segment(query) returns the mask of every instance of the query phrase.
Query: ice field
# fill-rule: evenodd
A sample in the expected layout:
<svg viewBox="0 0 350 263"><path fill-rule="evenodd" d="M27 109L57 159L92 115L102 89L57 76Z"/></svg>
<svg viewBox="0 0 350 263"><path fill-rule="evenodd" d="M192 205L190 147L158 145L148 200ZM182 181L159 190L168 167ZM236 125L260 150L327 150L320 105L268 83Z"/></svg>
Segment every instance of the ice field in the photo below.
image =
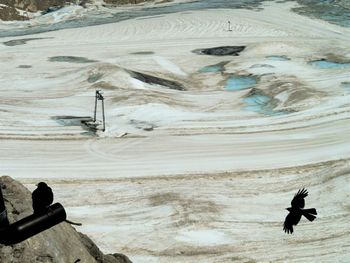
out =
<svg viewBox="0 0 350 263"><path fill-rule="evenodd" d="M27 35L0 37L0 174L14 177L33 189L36 182L45 181L53 188L55 199L66 207L70 219L84 223L78 230L91 236L105 253L119 252L128 255L133 262L181 263L206 262L348 262L350 255L350 161L350 28L292 12L298 5L293 2L278 3L268 1L250 8L213 8L164 13L160 15L136 17L113 23L78 27ZM300 187L310 190L305 206L317 208L318 216L312 224L303 218L292 235L284 234L282 225L292 198ZM79 118L93 116L95 89L103 90L106 110L106 131L92 131L80 124ZM221 56L204 54L205 50L225 46L243 48L236 54ZM0 25L3 33L24 25L13 22ZM41 18L52 22L54 17ZM87 11L74 10L75 14Z"/></svg>

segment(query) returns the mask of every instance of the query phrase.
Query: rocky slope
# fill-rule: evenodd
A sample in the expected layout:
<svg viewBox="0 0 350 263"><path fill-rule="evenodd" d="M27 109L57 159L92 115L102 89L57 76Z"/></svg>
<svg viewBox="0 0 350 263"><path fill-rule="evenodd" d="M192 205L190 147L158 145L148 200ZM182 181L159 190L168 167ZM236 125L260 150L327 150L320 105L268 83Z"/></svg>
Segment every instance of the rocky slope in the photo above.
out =
<svg viewBox="0 0 350 263"><path fill-rule="evenodd" d="M0 0L0 20L6 21L15 20L27 20L26 12L30 12L47 11L51 8L52 9L56 9L71 4L75 4L84 6L87 2L93 3L94 0ZM108 5L138 4L143 2L152 1L154 0L104 0L104 3Z"/></svg>
<svg viewBox="0 0 350 263"><path fill-rule="evenodd" d="M0 245L0 263L34 263L38 262L45 263L71 263L75 262L94 263L132 263L127 257L121 254L104 255L92 241L89 237L76 231L72 226L65 222L57 225L41 233L18 244L9 246ZM31 201L31 192L18 182L7 176L2 176L0 180L10 223L32 214Z"/></svg>
<svg viewBox="0 0 350 263"><path fill-rule="evenodd" d="M120 5L127 4L137 4L145 2L153 1L155 0L104 0L105 3L108 4Z"/></svg>
<svg viewBox="0 0 350 263"><path fill-rule="evenodd" d="M54 6L63 6L67 4L74 3L78 2L74 0L1 0L1 3L5 5L17 8L21 10L29 11L30 12L34 12L47 9L48 8Z"/></svg>
<svg viewBox="0 0 350 263"><path fill-rule="evenodd" d="M73 3L78 3L81 1L71 0L0 0L0 19L5 21L12 20L24 20L28 19L24 12L34 12L46 10L51 7L62 7L68 4Z"/></svg>

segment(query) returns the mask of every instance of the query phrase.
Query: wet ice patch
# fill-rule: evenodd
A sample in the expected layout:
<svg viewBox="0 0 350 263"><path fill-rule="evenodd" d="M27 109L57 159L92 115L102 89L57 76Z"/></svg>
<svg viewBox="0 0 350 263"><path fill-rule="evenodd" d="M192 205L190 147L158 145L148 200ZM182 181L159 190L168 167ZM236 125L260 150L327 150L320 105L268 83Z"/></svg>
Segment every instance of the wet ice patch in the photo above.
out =
<svg viewBox="0 0 350 263"><path fill-rule="evenodd" d="M343 88L348 92L350 92L350 82L342 82L341 84L342 88Z"/></svg>
<svg viewBox="0 0 350 263"><path fill-rule="evenodd" d="M312 107L319 104L324 97L328 96L327 92L316 90L294 76L280 76L269 75L261 77L260 75L261 83L260 88L252 88L243 100L248 107L244 109L270 115L283 114L301 111Z"/></svg>
<svg viewBox="0 0 350 263"><path fill-rule="evenodd" d="M252 90L245 98L243 98L244 103L247 105L243 107L244 110L256 112L262 114L271 116L278 115L286 114L286 112L277 110L274 110L278 103L278 99L272 98L274 97L267 96L261 93L256 90ZM285 97L284 100L286 99Z"/></svg>
<svg viewBox="0 0 350 263"><path fill-rule="evenodd" d="M310 61L309 64L317 68L322 69L337 69L348 68L350 67L350 63L345 63L332 61L324 59L322 59L318 60Z"/></svg>
<svg viewBox="0 0 350 263"><path fill-rule="evenodd" d="M225 62L221 62L217 64L211 65L206 66L202 68L197 72L201 73L212 73L221 72L225 70L225 65L230 62L226 61L223 61Z"/></svg>
<svg viewBox="0 0 350 263"><path fill-rule="evenodd" d="M286 56L282 55L269 55L271 56L266 56L267 59L273 61L288 61L291 59Z"/></svg>
<svg viewBox="0 0 350 263"><path fill-rule="evenodd" d="M12 46L23 45L27 43L29 41L45 39L49 39L47 38L26 38L24 39L20 39L12 40L4 42L2 43L7 46Z"/></svg>
<svg viewBox="0 0 350 263"><path fill-rule="evenodd" d="M89 76L87 80L89 83L93 83L101 79L104 75L103 73L93 73L90 75Z"/></svg>
<svg viewBox="0 0 350 263"><path fill-rule="evenodd" d="M194 245L207 246L212 246L229 244L232 242L225 234L225 233L217 231L217 230L185 230L180 232L180 233L175 239L182 242L189 243Z"/></svg>
<svg viewBox="0 0 350 263"><path fill-rule="evenodd" d="M212 65L210 66L206 66L200 69L199 72L202 73L213 73L221 71L221 67L217 65Z"/></svg>
<svg viewBox="0 0 350 263"><path fill-rule="evenodd" d="M241 76L235 75L233 76L232 76L228 79L226 84L225 87L228 90L241 90L250 88L254 87L257 83L257 80L255 76Z"/></svg>

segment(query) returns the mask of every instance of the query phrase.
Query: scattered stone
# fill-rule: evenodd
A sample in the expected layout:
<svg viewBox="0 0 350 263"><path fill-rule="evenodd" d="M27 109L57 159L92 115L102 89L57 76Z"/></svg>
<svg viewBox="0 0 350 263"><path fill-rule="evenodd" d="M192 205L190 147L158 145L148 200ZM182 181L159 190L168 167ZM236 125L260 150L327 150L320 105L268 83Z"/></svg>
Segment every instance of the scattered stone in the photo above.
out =
<svg viewBox="0 0 350 263"><path fill-rule="evenodd" d="M0 6L0 20L6 21L17 20L28 20L28 18L24 16L20 15L20 14L17 9L13 6L7 5L5 6L1 1L2 6Z"/></svg>
<svg viewBox="0 0 350 263"><path fill-rule="evenodd" d="M51 6L49 7L45 10L40 13L43 15L47 14L53 12L54 12L62 8L62 6Z"/></svg>
<svg viewBox="0 0 350 263"><path fill-rule="evenodd" d="M204 55L223 56L239 56L239 53L243 51L245 48L245 46L224 46L220 47L217 47L205 49L198 49L191 51L193 52L200 55Z"/></svg>
<svg viewBox="0 0 350 263"><path fill-rule="evenodd" d="M91 256L99 263L132 263L128 257L122 254L117 253L104 255L96 245L87 235L80 233L79 232L81 239L82 243L83 243L90 253Z"/></svg>
<svg viewBox="0 0 350 263"><path fill-rule="evenodd" d="M132 4L137 4L145 2L155 1L153 0L105 0L103 1L107 4L119 5Z"/></svg>

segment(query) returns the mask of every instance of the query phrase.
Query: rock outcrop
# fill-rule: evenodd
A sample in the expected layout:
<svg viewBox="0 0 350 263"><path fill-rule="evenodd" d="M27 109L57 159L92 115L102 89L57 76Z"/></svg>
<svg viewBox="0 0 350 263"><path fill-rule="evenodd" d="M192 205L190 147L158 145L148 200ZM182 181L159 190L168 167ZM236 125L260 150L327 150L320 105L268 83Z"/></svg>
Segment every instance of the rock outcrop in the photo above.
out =
<svg viewBox="0 0 350 263"><path fill-rule="evenodd" d="M127 257L121 254L104 255L89 237L76 231L72 226L65 222L63 222L45 231L18 244L8 246L0 245L0 263L7 263L72 263L76 262L89 263L132 263ZM0 181L10 223L17 221L31 214L32 214L31 199L31 192L18 182L7 176L0 177Z"/></svg>
<svg viewBox="0 0 350 263"><path fill-rule="evenodd" d="M93 3L94 0L0 0L0 20L6 21L15 20L27 20L26 12L33 12L42 11L45 13L55 10L70 4L75 4L85 6L88 2ZM117 5L134 4L138 4L144 2L153 1L155 0L103 0L108 5Z"/></svg>
<svg viewBox="0 0 350 263"><path fill-rule="evenodd" d="M31 12L35 12L46 9L53 6L63 6L71 3L75 3L77 1L73 0L2 0L3 5L12 6L21 10L23 10Z"/></svg>
<svg viewBox="0 0 350 263"><path fill-rule="evenodd" d="M73 0L1 0L0 11L0 19L5 21L12 20L28 20L27 16L24 14L26 11L29 12L45 11L52 7L59 8L73 3L76 4L82 4L86 0L81 1ZM21 14L18 10L25 11Z"/></svg>
<svg viewBox="0 0 350 263"><path fill-rule="evenodd" d="M155 1L153 0L105 0L103 1L107 4L119 5L130 4L137 4L145 2Z"/></svg>

